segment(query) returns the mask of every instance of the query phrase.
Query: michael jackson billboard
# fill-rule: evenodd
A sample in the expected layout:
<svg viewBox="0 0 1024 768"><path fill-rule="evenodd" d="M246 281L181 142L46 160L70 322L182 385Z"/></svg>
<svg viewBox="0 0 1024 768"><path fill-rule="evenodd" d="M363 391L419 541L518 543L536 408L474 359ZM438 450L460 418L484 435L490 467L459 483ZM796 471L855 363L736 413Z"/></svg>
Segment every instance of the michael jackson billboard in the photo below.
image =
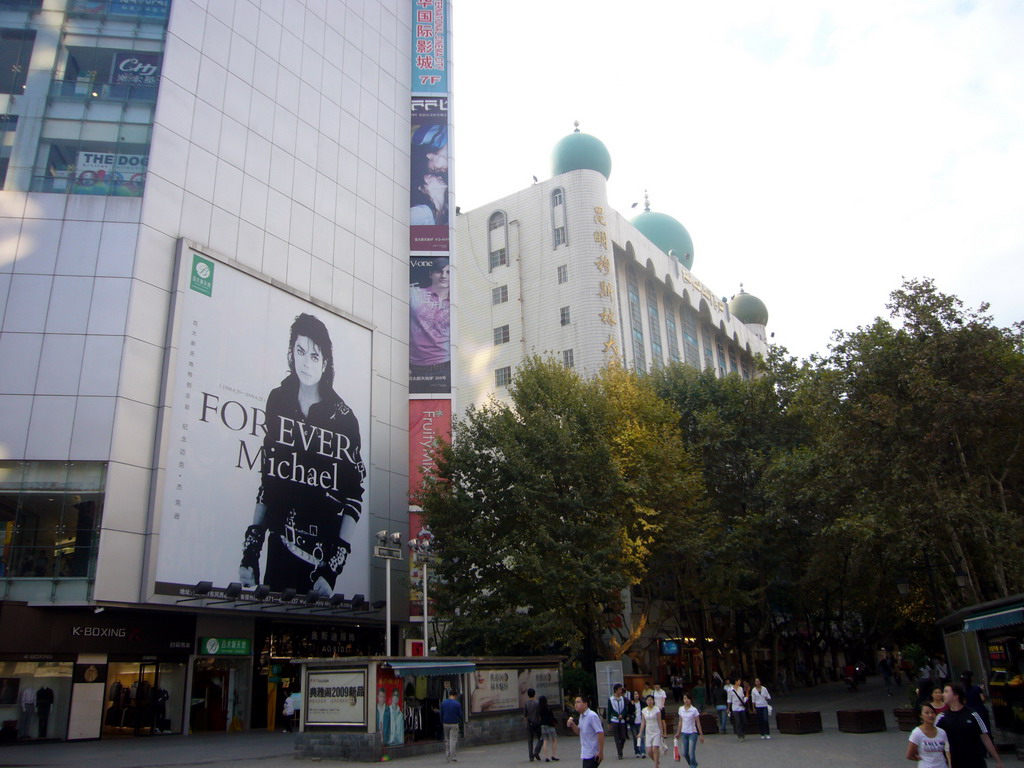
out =
<svg viewBox="0 0 1024 768"><path fill-rule="evenodd" d="M174 327L163 422L164 439L156 594L182 594L202 580L212 581L216 590L238 581L247 588L266 583L274 593L293 587L298 594L368 593L369 573L366 458L370 416L371 334L368 329L277 287L266 280L182 245L173 319Z"/></svg>

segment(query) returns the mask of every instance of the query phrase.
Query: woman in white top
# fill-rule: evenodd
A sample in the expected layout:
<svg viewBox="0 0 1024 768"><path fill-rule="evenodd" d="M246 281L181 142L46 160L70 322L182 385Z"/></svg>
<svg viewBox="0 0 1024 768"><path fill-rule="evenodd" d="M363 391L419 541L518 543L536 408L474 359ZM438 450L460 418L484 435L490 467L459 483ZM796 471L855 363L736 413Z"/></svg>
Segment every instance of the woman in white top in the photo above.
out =
<svg viewBox="0 0 1024 768"><path fill-rule="evenodd" d="M635 757L642 758L646 757L642 739L640 735L643 718L643 702L639 692L633 690L632 695L632 703L634 720L631 733L634 744Z"/></svg>
<svg viewBox="0 0 1024 768"><path fill-rule="evenodd" d="M749 699L747 694L744 688L742 679L737 678L734 685L728 692L728 704L731 711L734 729L736 735L739 740L745 740L746 710Z"/></svg>
<svg viewBox="0 0 1024 768"><path fill-rule="evenodd" d="M919 768L949 768L949 744L946 732L935 726L936 712L930 703L922 703L920 712L922 724L914 729L910 735L906 756L907 760L916 761Z"/></svg>
<svg viewBox="0 0 1024 768"><path fill-rule="evenodd" d="M700 718L700 711L693 705L690 693L683 693L683 703L678 712L678 724L676 734L677 739L681 738L683 749L683 760L687 762L691 768L697 768L696 751L698 740L703 745L704 738Z"/></svg>
<svg viewBox="0 0 1024 768"><path fill-rule="evenodd" d="M772 698L767 688L762 685L760 679L755 678L754 682L754 686L750 691L750 698L754 706L760 731L760 738L763 740L771 738L770 731L769 703Z"/></svg>
<svg viewBox="0 0 1024 768"><path fill-rule="evenodd" d="M655 768L660 767L660 758L663 741L663 723L662 710L655 705L654 695L647 695L647 705L642 711L643 717L639 739L645 739L648 756L653 760Z"/></svg>

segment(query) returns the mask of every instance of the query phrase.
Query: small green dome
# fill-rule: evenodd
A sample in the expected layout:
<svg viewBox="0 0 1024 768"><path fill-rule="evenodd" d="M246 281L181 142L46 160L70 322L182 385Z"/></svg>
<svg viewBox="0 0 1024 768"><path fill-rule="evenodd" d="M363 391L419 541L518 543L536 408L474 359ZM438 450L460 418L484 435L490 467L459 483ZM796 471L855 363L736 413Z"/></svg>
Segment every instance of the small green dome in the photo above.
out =
<svg viewBox="0 0 1024 768"><path fill-rule="evenodd" d="M732 315L745 324L767 325L769 316L766 305L757 297L744 291L741 284L740 292L732 297L729 303L729 310Z"/></svg>
<svg viewBox="0 0 1024 768"><path fill-rule="evenodd" d="M587 169L596 171L602 174L606 180L610 177L611 165L611 159L610 154L604 144L594 136L579 132L578 123L574 132L563 138L555 145L552 155L552 174L556 176L565 173L576 170Z"/></svg>
<svg viewBox="0 0 1024 768"><path fill-rule="evenodd" d="M683 225L674 218L666 214L650 210L649 201L645 193L645 210L634 218L631 223L657 247L667 255L673 255L687 270L692 269L694 254L694 249L691 237Z"/></svg>

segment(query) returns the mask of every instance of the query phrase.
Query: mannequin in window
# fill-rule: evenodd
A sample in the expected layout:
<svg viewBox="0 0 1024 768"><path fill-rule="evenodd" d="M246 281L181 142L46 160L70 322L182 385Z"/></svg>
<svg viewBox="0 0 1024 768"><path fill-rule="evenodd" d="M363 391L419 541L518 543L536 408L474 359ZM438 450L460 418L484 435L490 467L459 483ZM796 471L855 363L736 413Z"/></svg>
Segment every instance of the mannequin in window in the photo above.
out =
<svg viewBox="0 0 1024 768"><path fill-rule="evenodd" d="M38 717L38 737L42 739L47 737L48 733L48 721L51 707L54 702L55 696L54 691L46 685L36 691L36 705Z"/></svg>
<svg viewBox="0 0 1024 768"><path fill-rule="evenodd" d="M24 739L31 738L30 730L33 717L35 713L36 705L36 690L26 685L21 691L19 695L19 706L18 733L19 739Z"/></svg>

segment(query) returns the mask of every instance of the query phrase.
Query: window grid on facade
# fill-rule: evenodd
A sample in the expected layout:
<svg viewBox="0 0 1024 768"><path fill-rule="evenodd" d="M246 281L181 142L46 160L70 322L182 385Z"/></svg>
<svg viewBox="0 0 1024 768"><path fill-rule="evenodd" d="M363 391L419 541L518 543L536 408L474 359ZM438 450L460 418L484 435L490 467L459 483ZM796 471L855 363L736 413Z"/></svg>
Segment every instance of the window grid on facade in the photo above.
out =
<svg viewBox="0 0 1024 768"><path fill-rule="evenodd" d="M734 347L730 345L728 352L729 358L730 372L734 373L738 373L738 368L736 352Z"/></svg>
<svg viewBox="0 0 1024 768"><path fill-rule="evenodd" d="M570 324L570 306L560 307L560 323L562 326L566 326Z"/></svg>
<svg viewBox="0 0 1024 768"><path fill-rule="evenodd" d="M506 249L502 248L491 252L490 257L489 267L492 272L496 267L507 265L507 253Z"/></svg>
<svg viewBox="0 0 1024 768"><path fill-rule="evenodd" d="M495 370L495 387L507 387L511 381L511 367L505 366Z"/></svg>
<svg viewBox="0 0 1024 768"><path fill-rule="evenodd" d="M680 351L678 340L678 330L674 311L671 306L666 306L665 311L666 327L670 362L677 363L681 362Z"/></svg>
<svg viewBox="0 0 1024 768"><path fill-rule="evenodd" d="M567 368L574 368L574 354L572 349L562 351L563 365Z"/></svg>
<svg viewBox="0 0 1024 768"><path fill-rule="evenodd" d="M627 271L627 296L630 318L632 344L635 369L642 372L647 370L642 323L642 313L639 290L639 285L634 271L631 266Z"/></svg>
<svg viewBox="0 0 1024 768"><path fill-rule="evenodd" d="M566 231L564 226L560 227L555 227L553 234L553 239L554 247L556 248L560 245L566 244Z"/></svg>
<svg viewBox="0 0 1024 768"><path fill-rule="evenodd" d="M552 206L559 206L564 204L564 192L562 188L556 188L552 193Z"/></svg>
<svg viewBox="0 0 1024 768"><path fill-rule="evenodd" d="M505 215L501 212L495 212L489 217L488 226L489 231L493 231L501 228L505 226Z"/></svg>
<svg viewBox="0 0 1024 768"><path fill-rule="evenodd" d="M510 329L508 324L493 329L493 337L495 346L510 342Z"/></svg>
<svg viewBox="0 0 1024 768"><path fill-rule="evenodd" d="M698 334L695 310L688 306L683 306L681 309L681 316L683 339L684 362L700 370L701 368L697 335Z"/></svg>
<svg viewBox="0 0 1024 768"><path fill-rule="evenodd" d="M661 326L656 287L653 282L648 281L646 285L646 293L648 317L648 322L650 330L652 353L652 366L657 367L664 364L664 358L661 331Z"/></svg>
<svg viewBox="0 0 1024 768"><path fill-rule="evenodd" d="M558 284L563 284L568 282L568 270L567 265L560 265L557 269L557 280Z"/></svg>
<svg viewBox="0 0 1024 768"><path fill-rule="evenodd" d="M744 380L750 380L751 376L748 360L745 357L741 359L742 376Z"/></svg>
<svg viewBox="0 0 1024 768"><path fill-rule="evenodd" d="M506 284L492 289L492 305L496 305L508 302L508 288Z"/></svg>
<svg viewBox="0 0 1024 768"><path fill-rule="evenodd" d="M702 327L702 335L703 343L705 364L703 369L715 371L715 366L712 333L706 325Z"/></svg>
<svg viewBox="0 0 1024 768"><path fill-rule="evenodd" d="M727 373L725 353L721 339L716 339L717 356L719 376L724 377Z"/></svg>

